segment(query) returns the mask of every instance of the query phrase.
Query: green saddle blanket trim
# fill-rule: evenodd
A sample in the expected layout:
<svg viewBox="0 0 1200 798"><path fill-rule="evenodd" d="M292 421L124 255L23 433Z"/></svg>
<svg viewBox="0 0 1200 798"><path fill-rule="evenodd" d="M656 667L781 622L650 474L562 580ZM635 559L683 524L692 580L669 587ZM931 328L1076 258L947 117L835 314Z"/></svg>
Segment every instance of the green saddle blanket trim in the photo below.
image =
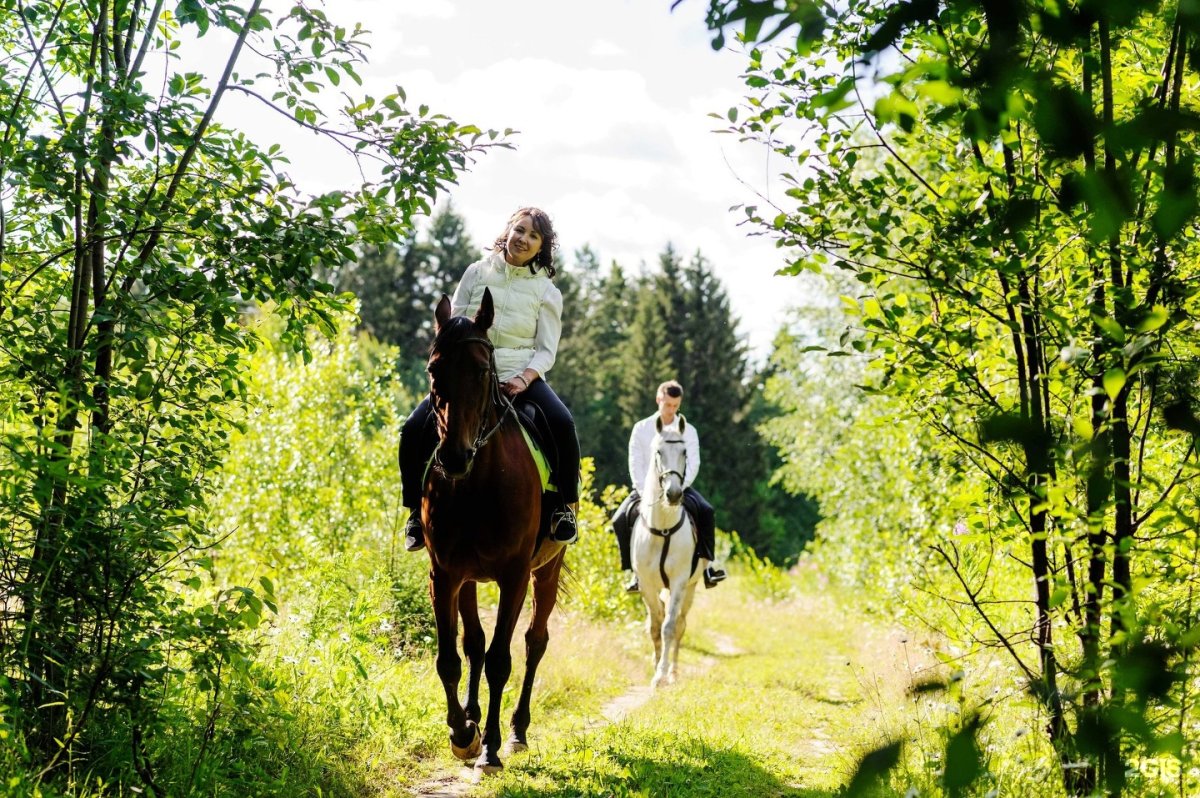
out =
<svg viewBox="0 0 1200 798"><path fill-rule="evenodd" d="M522 424L517 424L520 430L538 470L541 485L543 492L550 491L557 491L557 487L550 482L551 473L549 464L543 452L535 443L528 432ZM430 471L433 465L434 456L432 454L426 463L423 476L422 485L428 480Z"/></svg>
<svg viewBox="0 0 1200 798"><path fill-rule="evenodd" d="M557 489L550 481L550 467L543 452L534 442L522 423L518 425L538 469L543 492L548 491L556 491Z"/></svg>

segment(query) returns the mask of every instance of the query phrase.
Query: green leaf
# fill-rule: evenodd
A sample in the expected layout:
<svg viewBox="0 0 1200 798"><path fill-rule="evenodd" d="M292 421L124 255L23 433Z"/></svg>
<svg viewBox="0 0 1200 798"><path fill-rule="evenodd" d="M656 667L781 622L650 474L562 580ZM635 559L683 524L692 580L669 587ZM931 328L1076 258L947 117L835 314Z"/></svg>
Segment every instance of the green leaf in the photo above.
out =
<svg viewBox="0 0 1200 798"><path fill-rule="evenodd" d="M915 89L918 94L928 98L939 105L954 105L961 101L963 94L961 90L946 81L938 80L932 80L916 84Z"/></svg>
<svg viewBox="0 0 1200 798"><path fill-rule="evenodd" d="M855 86L855 81L852 75L842 79L833 89L817 95L809 102L813 108L824 109L826 116L853 105L852 101L846 100L847 96Z"/></svg>
<svg viewBox="0 0 1200 798"><path fill-rule="evenodd" d="M897 91L893 92L878 99L874 107L874 113L881 122L896 124L904 130L912 131L918 112L917 105Z"/></svg>
<svg viewBox="0 0 1200 798"><path fill-rule="evenodd" d="M1127 379L1125 371L1121 368L1117 367L1113 367L1106 371L1102 379L1104 390L1110 399L1115 400L1117 396L1125 384Z"/></svg>
<svg viewBox="0 0 1200 798"><path fill-rule="evenodd" d="M1151 310L1137 325L1136 330L1142 333L1157 330L1165 324L1169 318L1169 313L1166 308L1160 305L1156 305Z"/></svg>
<svg viewBox="0 0 1200 798"><path fill-rule="evenodd" d="M1112 340L1120 344L1124 344L1126 339L1124 330L1116 320L1109 317L1103 317L1093 314L1091 318L1104 334Z"/></svg>
<svg viewBox="0 0 1200 798"><path fill-rule="evenodd" d="M148 371L142 371L138 376L135 388L135 398L140 401L148 398L153 391L155 383L153 375Z"/></svg>

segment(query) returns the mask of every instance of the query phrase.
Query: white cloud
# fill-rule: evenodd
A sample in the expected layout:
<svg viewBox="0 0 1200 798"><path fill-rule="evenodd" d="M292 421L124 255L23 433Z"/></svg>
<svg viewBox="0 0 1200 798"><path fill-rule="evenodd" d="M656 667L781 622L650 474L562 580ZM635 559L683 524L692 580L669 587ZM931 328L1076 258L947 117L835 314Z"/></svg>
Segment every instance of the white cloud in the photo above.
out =
<svg viewBox="0 0 1200 798"><path fill-rule="evenodd" d="M454 3L449 0L420 0L420 2L398 2L383 0L340 0L345 7L353 8L353 13L361 16L369 15L380 16L391 13L398 17L445 20L454 18L457 12Z"/></svg>
<svg viewBox="0 0 1200 798"><path fill-rule="evenodd" d="M623 56L627 53L625 49L608 39L596 39L589 50L589 55L600 58L617 57Z"/></svg>

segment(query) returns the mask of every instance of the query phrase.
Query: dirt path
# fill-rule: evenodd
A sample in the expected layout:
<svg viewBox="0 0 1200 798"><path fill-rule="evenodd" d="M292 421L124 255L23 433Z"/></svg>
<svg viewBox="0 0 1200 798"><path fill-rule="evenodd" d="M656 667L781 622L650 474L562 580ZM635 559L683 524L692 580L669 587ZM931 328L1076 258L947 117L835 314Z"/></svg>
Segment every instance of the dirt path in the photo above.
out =
<svg viewBox="0 0 1200 798"><path fill-rule="evenodd" d="M459 798L468 794L482 779L481 773L469 765L437 772L410 788L410 793L421 798ZM655 692L647 685L630 687L626 692L612 699L600 710L599 717L593 719L583 726L589 733L609 724L620 723L647 703ZM718 661L717 657L706 655L688 669L687 678L697 678L710 669ZM735 656L741 651L732 639L725 635L720 635L715 638L716 651L723 656Z"/></svg>
<svg viewBox="0 0 1200 798"><path fill-rule="evenodd" d="M868 734L881 734L894 707L903 703L906 686L931 662L926 651L905 632L851 615L822 589L797 593L783 602L755 599L735 591L711 592L693 610L696 626L686 634L679 676L685 692L709 677L704 692L729 713L720 724L733 729L747 706L769 701L773 707L791 707L792 715L773 721L789 738L776 745L787 748L801 765L782 767L775 777L772 754L763 748L748 761L781 789L829 790L861 752L854 747ZM635 735L644 734L639 714L656 695L649 686L649 642L640 628L627 627L616 637L611 626L596 629L593 623L590 633L606 635L605 646L589 656L637 658L637 665L622 672L622 678L637 680L569 727L560 727L558 733L580 733L604 751L605 729L634 720ZM481 776L471 767L453 766L434 772L405 790L421 798L458 798L480 790ZM555 678L572 665L574 679L590 678L574 652L554 665ZM568 619L557 633L576 642L585 623ZM730 750L720 741L712 743L714 752ZM671 692L670 702L693 700ZM748 686L760 694L751 697L744 693ZM548 761L542 758L537 766L544 772ZM618 653L620 645L633 646Z"/></svg>

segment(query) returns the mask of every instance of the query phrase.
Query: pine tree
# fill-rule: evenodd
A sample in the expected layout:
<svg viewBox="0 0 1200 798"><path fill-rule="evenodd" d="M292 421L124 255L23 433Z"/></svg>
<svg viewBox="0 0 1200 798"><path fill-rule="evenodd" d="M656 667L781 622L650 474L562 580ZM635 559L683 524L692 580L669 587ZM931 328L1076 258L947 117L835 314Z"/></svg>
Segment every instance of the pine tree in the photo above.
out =
<svg viewBox="0 0 1200 798"><path fill-rule="evenodd" d="M614 484L627 484L627 444L629 430L618 401L622 394L622 352L633 326L634 305L631 287L619 265L613 262L608 273L600 278L598 256L586 247L577 253L578 277L572 277L580 292L570 305L579 311L564 318L564 337L559 349L559 361L551 375L551 383L575 416L582 454L593 457L596 469L594 481L598 489Z"/></svg>

